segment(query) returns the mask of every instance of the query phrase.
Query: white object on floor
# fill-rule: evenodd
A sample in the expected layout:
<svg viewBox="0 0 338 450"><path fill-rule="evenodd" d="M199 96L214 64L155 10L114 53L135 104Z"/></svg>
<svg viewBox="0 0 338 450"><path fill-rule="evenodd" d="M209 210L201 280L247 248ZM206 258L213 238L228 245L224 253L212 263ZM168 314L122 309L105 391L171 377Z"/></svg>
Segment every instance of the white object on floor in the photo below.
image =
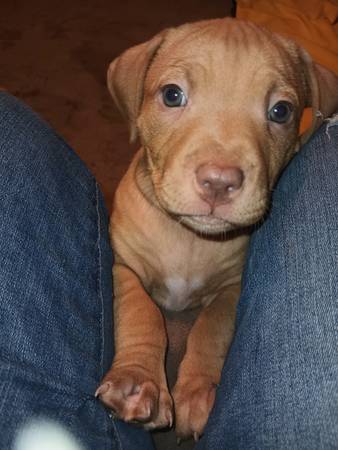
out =
<svg viewBox="0 0 338 450"><path fill-rule="evenodd" d="M83 446L79 444L76 438L63 426L53 421L45 419L37 419L27 423L19 432L15 440L13 449L16 450L85 450Z"/></svg>

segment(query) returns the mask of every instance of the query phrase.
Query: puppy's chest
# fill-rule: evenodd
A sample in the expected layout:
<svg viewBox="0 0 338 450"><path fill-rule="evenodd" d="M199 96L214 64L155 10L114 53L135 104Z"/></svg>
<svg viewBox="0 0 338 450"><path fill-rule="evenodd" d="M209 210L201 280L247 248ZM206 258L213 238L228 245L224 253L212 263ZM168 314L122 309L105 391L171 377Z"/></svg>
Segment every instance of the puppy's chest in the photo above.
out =
<svg viewBox="0 0 338 450"><path fill-rule="evenodd" d="M207 306L217 297L224 294L227 286L239 282L242 268L244 254L243 249L246 239L239 238L235 240L221 242L205 240L198 237L187 235L175 240L168 237L159 241L150 236L147 244L152 243L142 255L143 277L143 284L153 301L163 308L170 311L181 311L200 306Z"/></svg>
<svg viewBox="0 0 338 450"><path fill-rule="evenodd" d="M218 295L227 278L226 273L227 271L222 263L217 258L215 254L213 258L207 257L199 252L184 252L183 248L177 249L173 246L170 253L163 258L159 258L156 265L153 265L152 270L153 276L149 285L149 293L152 299L161 307L167 310L174 311L181 311L199 306L206 306Z"/></svg>
<svg viewBox="0 0 338 450"><path fill-rule="evenodd" d="M178 272L164 275L162 280L156 281L152 284L150 294L153 300L162 307L168 310L175 311L180 311L194 307L207 302L208 300L203 293L205 286L205 281L201 276L197 275L185 276Z"/></svg>

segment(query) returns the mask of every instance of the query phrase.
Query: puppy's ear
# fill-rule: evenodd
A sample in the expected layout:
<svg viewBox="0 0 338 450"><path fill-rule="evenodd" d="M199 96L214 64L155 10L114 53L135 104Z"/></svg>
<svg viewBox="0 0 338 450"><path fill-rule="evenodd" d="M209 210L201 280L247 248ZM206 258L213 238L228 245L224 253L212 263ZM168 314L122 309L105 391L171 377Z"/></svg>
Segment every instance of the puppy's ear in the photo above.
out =
<svg viewBox="0 0 338 450"><path fill-rule="evenodd" d="M301 136L301 144L305 143L316 129L322 124L323 120L338 111L338 80L337 76L327 69L316 63L312 62L311 57L303 49L302 54L306 69L306 75L308 88L305 103L305 107L312 108L312 124Z"/></svg>
<svg viewBox="0 0 338 450"><path fill-rule="evenodd" d="M148 41L133 47L127 50L120 56L111 62L107 75L107 82L109 90L118 108L124 117L128 120L130 129L130 138L131 142L136 141L137 133L136 122L143 100L143 87L147 71L150 65L152 60L164 39L168 30L165 30L158 34Z"/></svg>

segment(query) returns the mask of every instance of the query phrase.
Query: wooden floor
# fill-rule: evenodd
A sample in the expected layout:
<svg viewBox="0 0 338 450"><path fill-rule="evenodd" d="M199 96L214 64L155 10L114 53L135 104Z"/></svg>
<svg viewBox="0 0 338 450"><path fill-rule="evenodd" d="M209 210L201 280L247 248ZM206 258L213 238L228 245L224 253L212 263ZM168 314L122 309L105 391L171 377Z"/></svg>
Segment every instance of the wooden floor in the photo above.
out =
<svg viewBox="0 0 338 450"><path fill-rule="evenodd" d="M127 128L114 107L106 89L106 72L109 62L125 49L146 40L163 28L194 20L229 15L231 0L214 0L210 2L203 0L149 0L145 1L129 0L119 1L115 0L0 0L0 85L24 100L52 124L88 165L101 184L109 208L116 185L125 170L134 149L128 143Z"/></svg>

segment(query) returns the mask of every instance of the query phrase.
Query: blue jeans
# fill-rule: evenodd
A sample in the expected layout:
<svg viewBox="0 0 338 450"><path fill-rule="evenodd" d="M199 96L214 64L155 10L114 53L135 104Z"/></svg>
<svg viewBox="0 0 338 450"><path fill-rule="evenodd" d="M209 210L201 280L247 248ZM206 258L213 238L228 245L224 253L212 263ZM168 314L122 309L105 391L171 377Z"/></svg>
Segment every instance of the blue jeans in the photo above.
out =
<svg viewBox="0 0 338 450"><path fill-rule="evenodd" d="M0 255L0 449L10 449L17 430L31 417L47 417L60 422L90 450L149 450L153 448L150 435L142 430L112 419L94 395L95 389L112 360L112 301L111 270L112 258L107 230L108 222L101 195L96 182L76 155L52 130L24 105L6 93L0 93ZM197 449L319 449L336 448L338 441L338 335L337 331L338 269L338 125L332 125L326 134L324 126L293 161L283 175L274 194L272 211L267 221L255 232L251 243L238 312L236 336L225 366L214 409L203 437L197 445Z"/></svg>

